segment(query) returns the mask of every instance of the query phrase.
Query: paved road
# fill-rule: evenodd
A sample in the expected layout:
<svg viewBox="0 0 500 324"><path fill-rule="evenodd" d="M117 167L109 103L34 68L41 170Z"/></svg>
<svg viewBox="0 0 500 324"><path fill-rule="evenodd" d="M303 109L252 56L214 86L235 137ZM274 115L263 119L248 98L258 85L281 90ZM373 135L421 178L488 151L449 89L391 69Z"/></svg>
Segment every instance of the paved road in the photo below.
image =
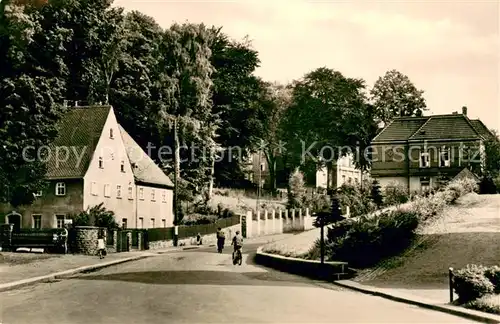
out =
<svg viewBox="0 0 500 324"><path fill-rule="evenodd" d="M258 267L252 264L252 254L257 246L247 247L244 264L239 267L231 264L229 247L224 254L214 253L213 249L188 251L165 254L50 283L41 284L19 290L1 293L1 324L31 323L38 324L106 323L149 323L285 323L474 323L457 317L340 289L325 283L316 282L300 277Z"/></svg>

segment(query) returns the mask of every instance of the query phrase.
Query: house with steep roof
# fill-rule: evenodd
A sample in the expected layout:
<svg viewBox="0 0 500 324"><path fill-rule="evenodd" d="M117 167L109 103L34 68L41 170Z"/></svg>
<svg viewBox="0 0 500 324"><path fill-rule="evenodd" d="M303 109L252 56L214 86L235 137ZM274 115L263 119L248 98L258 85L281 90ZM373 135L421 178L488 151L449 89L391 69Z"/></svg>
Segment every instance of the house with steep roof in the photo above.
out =
<svg viewBox="0 0 500 324"><path fill-rule="evenodd" d="M82 106L69 109L58 123L58 136L50 146L41 149L47 166L46 178L49 184L43 192L36 193L36 198L32 205L19 207L14 210L8 206L2 207L7 223L13 223L17 226L37 228L55 228L63 226L65 219L86 209L102 203L105 208L114 212L118 224L125 228L149 228L173 226L173 183L165 174L118 123L113 108L109 106Z"/></svg>
<svg viewBox="0 0 500 324"><path fill-rule="evenodd" d="M479 119L472 120L467 117L467 108L463 106L461 114L455 112L451 114L413 117L404 117L396 118L383 129L371 142L371 176L379 181L381 187L389 187L393 185L403 186L410 192L420 192L439 187L460 174L480 174L484 161L484 141L493 135ZM471 172L462 172L465 168Z"/></svg>

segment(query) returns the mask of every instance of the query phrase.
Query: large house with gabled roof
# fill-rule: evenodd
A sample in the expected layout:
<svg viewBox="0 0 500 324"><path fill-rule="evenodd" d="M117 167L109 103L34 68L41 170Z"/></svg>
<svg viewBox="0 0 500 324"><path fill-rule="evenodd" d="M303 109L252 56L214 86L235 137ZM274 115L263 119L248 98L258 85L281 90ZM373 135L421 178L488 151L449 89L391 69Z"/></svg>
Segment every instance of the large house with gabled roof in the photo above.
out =
<svg viewBox="0 0 500 324"><path fill-rule="evenodd" d="M455 112L451 114L414 117L404 117L396 118L383 129L371 142L371 176L379 181L381 187L389 187L395 185L403 186L410 192L421 192L438 187L459 175L470 174L476 175L480 173L484 162L484 141L494 136L479 119L473 120L467 117L467 108L463 106L461 114ZM465 168L471 172L462 172Z"/></svg>
<svg viewBox="0 0 500 324"><path fill-rule="evenodd" d="M118 124L113 108L108 106L83 106L71 108L67 111L58 124L58 135L54 142L45 150L47 167L46 178L50 184L44 191L36 194L36 198L32 205L19 207L14 210L8 205L1 206L6 223L13 223L17 226L37 228L55 228L64 226L64 220L90 207L103 203L104 207L114 212L117 223L126 228L149 228L173 226L173 183L122 127Z"/></svg>

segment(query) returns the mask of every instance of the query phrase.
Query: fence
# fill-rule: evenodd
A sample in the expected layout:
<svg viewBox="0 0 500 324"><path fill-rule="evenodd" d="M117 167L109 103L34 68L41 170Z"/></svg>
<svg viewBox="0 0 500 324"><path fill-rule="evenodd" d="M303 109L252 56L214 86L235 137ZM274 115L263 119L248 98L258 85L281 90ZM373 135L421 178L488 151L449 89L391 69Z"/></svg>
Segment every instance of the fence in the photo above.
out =
<svg viewBox="0 0 500 324"><path fill-rule="evenodd" d="M243 236L249 238L264 235L275 234L298 231L305 231L313 228L313 217L309 214L309 210L307 207L305 210L301 209L280 210L267 210L254 212L249 210L246 215L241 216L242 230Z"/></svg>
<svg viewBox="0 0 500 324"><path fill-rule="evenodd" d="M199 225L187 226L178 226L178 239L183 239L187 238L194 237L198 234L203 235L213 234L216 233L218 228L226 228L240 223L240 216L232 216L234 217L220 219L215 222L216 223ZM173 240L175 227L169 227L167 228L155 228L147 230L148 240L149 242L162 241L166 241Z"/></svg>
<svg viewBox="0 0 500 324"><path fill-rule="evenodd" d="M52 251L50 252L66 253L67 248L68 232L64 229L40 229L22 228L17 231L13 231L13 227L9 224L1 227L0 242L2 249L15 251L18 248L42 248Z"/></svg>

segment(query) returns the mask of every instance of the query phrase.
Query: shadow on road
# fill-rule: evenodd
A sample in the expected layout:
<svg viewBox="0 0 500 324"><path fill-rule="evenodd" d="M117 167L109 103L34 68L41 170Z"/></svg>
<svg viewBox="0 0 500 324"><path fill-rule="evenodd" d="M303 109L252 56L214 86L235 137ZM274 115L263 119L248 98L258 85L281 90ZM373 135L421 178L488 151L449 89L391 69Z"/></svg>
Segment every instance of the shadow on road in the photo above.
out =
<svg viewBox="0 0 500 324"><path fill-rule="evenodd" d="M244 286L248 285L259 286L301 286L310 285L310 283L306 278L294 277L280 278L272 273L254 272L240 273L224 271L198 271L156 271L119 273L96 275L87 275L71 278L78 280L94 280L113 281L132 282L148 284L169 285L174 285L178 284L187 285L239 285Z"/></svg>

